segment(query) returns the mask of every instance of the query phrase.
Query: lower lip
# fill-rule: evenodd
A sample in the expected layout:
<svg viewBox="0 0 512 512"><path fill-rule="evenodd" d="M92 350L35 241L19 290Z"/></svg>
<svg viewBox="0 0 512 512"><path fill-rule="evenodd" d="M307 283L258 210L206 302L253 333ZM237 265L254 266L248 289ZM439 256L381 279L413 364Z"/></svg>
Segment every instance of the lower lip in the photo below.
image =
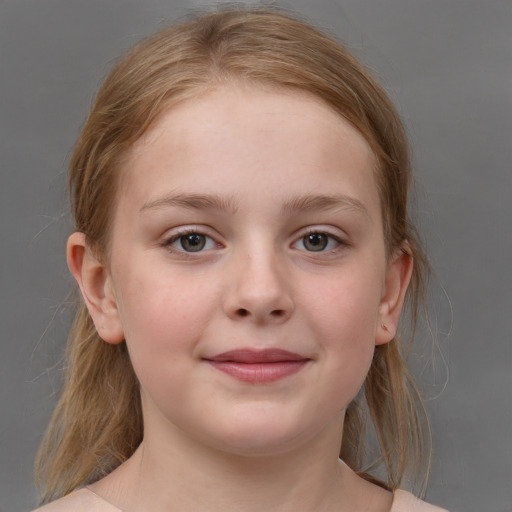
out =
<svg viewBox="0 0 512 512"><path fill-rule="evenodd" d="M268 363L242 363L230 361L208 361L213 367L241 381L257 384L274 382L283 379L300 371L306 364L308 360L283 361Z"/></svg>

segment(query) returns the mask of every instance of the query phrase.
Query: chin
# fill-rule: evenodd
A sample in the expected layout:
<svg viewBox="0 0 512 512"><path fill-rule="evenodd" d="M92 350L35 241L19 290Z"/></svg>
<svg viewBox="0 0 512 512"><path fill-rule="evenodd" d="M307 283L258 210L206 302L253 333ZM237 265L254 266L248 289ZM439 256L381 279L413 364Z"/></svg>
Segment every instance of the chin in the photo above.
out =
<svg viewBox="0 0 512 512"><path fill-rule="evenodd" d="M306 422L291 421L289 416L285 418L281 415L275 414L263 417L251 415L242 416L240 421L231 421L222 432L217 431L215 436L220 450L236 455L248 457L265 457L279 455L293 450L314 436L315 429L307 426Z"/></svg>

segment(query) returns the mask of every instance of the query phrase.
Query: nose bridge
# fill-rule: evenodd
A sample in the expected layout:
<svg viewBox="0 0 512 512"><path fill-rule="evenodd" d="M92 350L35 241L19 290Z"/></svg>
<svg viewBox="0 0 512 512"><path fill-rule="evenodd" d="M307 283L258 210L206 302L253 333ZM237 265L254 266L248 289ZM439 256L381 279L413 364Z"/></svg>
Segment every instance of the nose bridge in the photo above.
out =
<svg viewBox="0 0 512 512"><path fill-rule="evenodd" d="M271 243L260 240L259 242L248 244L235 255L236 263L229 292L225 302L226 312L230 317L238 319L246 318L259 323L274 323L286 320L290 315L293 309L293 305L284 257Z"/></svg>

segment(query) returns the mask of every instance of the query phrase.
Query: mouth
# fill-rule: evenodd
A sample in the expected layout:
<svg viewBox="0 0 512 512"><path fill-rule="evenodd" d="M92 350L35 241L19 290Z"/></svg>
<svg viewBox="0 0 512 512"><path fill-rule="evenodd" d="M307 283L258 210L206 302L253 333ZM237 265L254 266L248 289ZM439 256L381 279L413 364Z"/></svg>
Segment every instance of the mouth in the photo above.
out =
<svg viewBox="0 0 512 512"><path fill-rule="evenodd" d="M240 381L256 384L260 384L274 382L283 379L300 371L311 360L301 355L279 349L267 349L263 350L243 349L239 349L218 354L205 360L216 369Z"/></svg>

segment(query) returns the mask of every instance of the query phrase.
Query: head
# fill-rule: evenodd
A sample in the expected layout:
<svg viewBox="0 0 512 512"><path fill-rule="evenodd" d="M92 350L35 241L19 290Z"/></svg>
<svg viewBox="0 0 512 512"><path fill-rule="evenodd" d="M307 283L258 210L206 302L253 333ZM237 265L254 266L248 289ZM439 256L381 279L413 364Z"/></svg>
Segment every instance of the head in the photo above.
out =
<svg viewBox="0 0 512 512"><path fill-rule="evenodd" d="M116 65L101 89L74 151L70 166L70 186L76 230L84 235L88 247L105 267L109 266L113 224L123 182L123 169L134 145L158 123L163 114L185 102L223 87L254 88L281 93L295 92L316 99L352 126L364 139L374 155L374 180L378 193L386 257L390 260L401 253L414 262L408 294L414 316L425 275L425 262L408 215L408 197L411 179L407 140L400 119L384 90L342 46L303 22L275 12L251 9L213 13L172 27L142 42ZM56 431L47 435L46 450L54 450L54 467L63 466L65 457L81 458L81 466L70 472L66 489L58 490L54 482L51 493L63 492L100 476L130 456L142 438L142 416L138 384L124 343L106 344L99 335L83 303L70 338L69 353L70 367L74 368L54 421L74 431L66 448ZM415 390L407 387L408 377L397 338L376 347L362 395L347 408L341 457L355 469L363 473L364 418L368 415L374 422L388 476L388 486L396 486L405 472L411 449L411 431L419 428L418 413L411 413ZM89 447L88 454L73 453L72 447L77 445L77 437ZM104 431L103 439L82 439L87 430ZM92 403L83 399L86 387L96 393ZM98 422L93 429L82 421L86 415ZM73 406L79 412L70 426ZM412 445L412 451L420 451L420 442ZM86 414L84 407L95 410L97 414Z"/></svg>

